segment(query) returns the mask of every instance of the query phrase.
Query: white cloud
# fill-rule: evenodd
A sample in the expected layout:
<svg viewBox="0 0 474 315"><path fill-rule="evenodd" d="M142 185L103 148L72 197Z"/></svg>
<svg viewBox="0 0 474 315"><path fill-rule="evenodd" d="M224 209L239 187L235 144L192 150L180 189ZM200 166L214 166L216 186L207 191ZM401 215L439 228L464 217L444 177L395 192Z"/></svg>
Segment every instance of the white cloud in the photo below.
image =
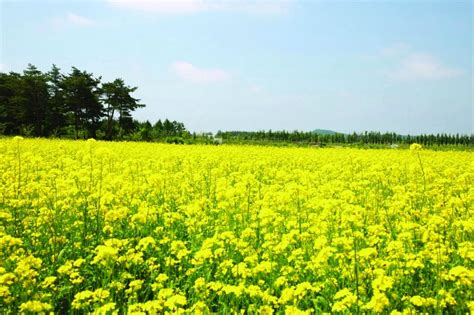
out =
<svg viewBox="0 0 474 315"><path fill-rule="evenodd" d="M461 70L449 67L441 63L438 59L431 55L427 54L410 54L401 60L400 67L392 72L391 77L402 80L432 80L445 79L459 76L463 73Z"/></svg>
<svg viewBox="0 0 474 315"><path fill-rule="evenodd" d="M204 8L204 3L200 0L184 0L186 1L176 0L173 1L165 0L107 0L111 5L117 7L126 9L130 9L148 12L171 13L191 13L203 10Z"/></svg>
<svg viewBox="0 0 474 315"><path fill-rule="evenodd" d="M68 25L71 25L81 27L92 27L97 25L97 22L93 20L86 17L82 16L69 12L64 16L54 18L50 20L50 22L53 28L59 30Z"/></svg>
<svg viewBox="0 0 474 315"><path fill-rule="evenodd" d="M110 5L125 9L129 9L147 12L169 14L181 14L202 12L209 11L236 11L252 13L281 13L286 12L290 3L295 0L275 0L271 1L265 0L106 0Z"/></svg>
<svg viewBox="0 0 474 315"><path fill-rule="evenodd" d="M185 80L197 83L218 82L227 80L230 78L230 74L225 71L221 69L205 69L197 67L192 64L188 62L180 61L172 63L171 67L172 71L181 78Z"/></svg>
<svg viewBox="0 0 474 315"><path fill-rule="evenodd" d="M86 27L95 26L96 24L96 22L94 20L75 14L69 12L68 14L67 12L66 18L65 20L70 23L79 26Z"/></svg>
<svg viewBox="0 0 474 315"><path fill-rule="evenodd" d="M5 72L7 71L7 66L5 64L1 63L0 64L0 71Z"/></svg>
<svg viewBox="0 0 474 315"><path fill-rule="evenodd" d="M388 76L393 79L406 81L429 80L436 80L453 78L463 74L462 70L445 65L437 58L431 54L417 52L412 50L409 45L402 43L397 43L382 50L381 53L385 58L391 58L396 63L396 67L389 72Z"/></svg>

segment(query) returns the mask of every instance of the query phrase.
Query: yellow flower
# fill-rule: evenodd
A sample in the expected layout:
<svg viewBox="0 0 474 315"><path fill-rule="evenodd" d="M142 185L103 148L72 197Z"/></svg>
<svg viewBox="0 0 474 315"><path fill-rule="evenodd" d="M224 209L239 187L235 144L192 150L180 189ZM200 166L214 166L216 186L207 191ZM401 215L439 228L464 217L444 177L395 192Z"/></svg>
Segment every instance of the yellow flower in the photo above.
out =
<svg viewBox="0 0 474 315"><path fill-rule="evenodd" d="M15 274L13 273L7 273L0 275L0 285L8 285L8 286L14 283L14 282L17 278Z"/></svg>
<svg viewBox="0 0 474 315"><path fill-rule="evenodd" d="M349 289L345 288L336 293L334 296L334 300L338 300L333 304L332 308L332 312L341 312L349 308L354 304L357 302L357 298Z"/></svg>
<svg viewBox="0 0 474 315"><path fill-rule="evenodd" d="M143 284L144 280L134 280L129 283L129 290L128 288L125 292L129 294L134 293L141 289Z"/></svg>
<svg viewBox="0 0 474 315"><path fill-rule="evenodd" d="M67 303L73 312L103 314L206 314L223 309L237 313L349 313L358 311L367 313L408 314L418 311L429 312L464 313L474 309L469 293L474 281L472 265L474 258L471 236L474 232L472 181L474 165L471 152L424 150L422 159L407 159L407 153L399 150L361 150L353 148L281 148L257 146L172 146L164 144L27 139L20 141L2 138L0 144L0 313L49 313ZM421 146L412 145L412 153L421 153ZM424 176L420 179L420 165Z"/></svg>
<svg viewBox="0 0 474 315"><path fill-rule="evenodd" d="M57 278L58 277L53 276L49 276L44 279L41 285L42 287L46 289L51 288L54 284Z"/></svg>
<svg viewBox="0 0 474 315"><path fill-rule="evenodd" d="M72 307L75 309L81 309L85 308L89 306L93 300L94 296L94 292L93 292L89 290L85 290L75 294L74 299L72 303Z"/></svg>
<svg viewBox="0 0 474 315"><path fill-rule="evenodd" d="M222 287L222 291L229 295L232 294L236 296L236 297L240 297L244 292L245 291L245 287L242 282L241 284L237 285L225 285Z"/></svg>
<svg viewBox="0 0 474 315"><path fill-rule="evenodd" d="M98 245L96 249L96 255L93 260L91 264L105 264L113 262L117 257L119 250L116 248L110 246L104 245Z"/></svg>
<svg viewBox="0 0 474 315"><path fill-rule="evenodd" d="M176 294L168 298L164 304L168 309L173 310L174 310L179 307L182 306L186 305L187 301L186 297L182 295L178 294Z"/></svg>
<svg viewBox="0 0 474 315"><path fill-rule="evenodd" d="M8 249L23 245L23 241L21 239L13 237L7 234L1 235L0 233L0 249Z"/></svg>
<svg viewBox="0 0 474 315"><path fill-rule="evenodd" d="M201 301L197 301L193 306L192 305L191 312L196 315L200 315L209 314L209 309L205 303Z"/></svg>
<svg viewBox="0 0 474 315"><path fill-rule="evenodd" d="M474 271L471 270L463 266L457 266L452 268L449 272L448 277L451 280L455 280L461 285L471 286L474 281Z"/></svg>
<svg viewBox="0 0 474 315"><path fill-rule="evenodd" d="M138 244L137 249L141 250L145 250L149 248L153 248L155 246L156 242L154 238L150 237L145 237L140 240Z"/></svg>
<svg viewBox="0 0 474 315"><path fill-rule="evenodd" d="M274 309L270 306L266 305L259 307L258 313L261 315L270 315L274 314Z"/></svg>
<svg viewBox="0 0 474 315"><path fill-rule="evenodd" d="M106 300L110 295L110 292L108 290L99 288L94 291L94 299L99 302Z"/></svg>
<svg viewBox="0 0 474 315"><path fill-rule="evenodd" d="M200 278L196 279L193 287L195 291L200 292L202 292L204 288L205 289L206 286L206 282L204 278L202 277L198 277Z"/></svg>
<svg viewBox="0 0 474 315"><path fill-rule="evenodd" d="M294 299L295 296L294 295L295 291L293 287L287 287L289 288L284 288L279 299L279 303L282 305L284 305L290 302Z"/></svg>
<svg viewBox="0 0 474 315"><path fill-rule="evenodd" d="M383 292L375 291L371 299L364 307L364 309L369 310L371 310L377 313L381 313L389 304L389 300Z"/></svg>
<svg viewBox="0 0 474 315"><path fill-rule="evenodd" d="M469 311L471 315L474 314L474 301L471 301L467 302L467 303L469 310Z"/></svg>
<svg viewBox="0 0 474 315"><path fill-rule="evenodd" d="M32 300L34 301L29 301L21 304L20 306L20 310L22 313L26 313L30 312L38 314L45 314L53 308L50 304L41 302L36 300Z"/></svg>
<svg viewBox="0 0 474 315"><path fill-rule="evenodd" d="M93 313L95 315L105 315L114 314L118 314L118 312L116 310L115 312L116 304L112 302L103 305L94 310Z"/></svg>
<svg viewBox="0 0 474 315"><path fill-rule="evenodd" d="M418 295L414 296L410 298L410 303L411 303L416 306L423 306L425 302L425 299L422 297Z"/></svg>
<svg viewBox="0 0 474 315"><path fill-rule="evenodd" d="M369 259L372 257L376 257L378 253L376 249L372 247L368 248L361 249L358 253L358 256L362 259Z"/></svg>
<svg viewBox="0 0 474 315"><path fill-rule="evenodd" d="M423 148L422 147L420 144L416 143L412 143L410 146L410 151L414 152L419 151Z"/></svg>
<svg viewBox="0 0 474 315"><path fill-rule="evenodd" d="M279 287L283 286L287 284L287 280L285 276L281 276L277 278L274 283L275 285L275 286Z"/></svg>
<svg viewBox="0 0 474 315"><path fill-rule="evenodd" d="M374 291L378 291L383 292L392 287L393 285L393 278L382 274L383 275L378 276L372 283L372 288L373 286Z"/></svg>
<svg viewBox="0 0 474 315"><path fill-rule="evenodd" d="M301 310L299 309L295 306L286 306L285 309L285 315L310 315L312 312L312 310Z"/></svg>

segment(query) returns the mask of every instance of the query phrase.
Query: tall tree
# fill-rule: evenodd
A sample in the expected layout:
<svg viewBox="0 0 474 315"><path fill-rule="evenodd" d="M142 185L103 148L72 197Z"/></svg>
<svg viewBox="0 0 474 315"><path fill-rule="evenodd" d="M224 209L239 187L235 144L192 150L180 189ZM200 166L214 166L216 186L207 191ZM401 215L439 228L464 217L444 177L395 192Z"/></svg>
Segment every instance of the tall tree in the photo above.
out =
<svg viewBox="0 0 474 315"><path fill-rule="evenodd" d="M23 73L23 93L26 100L27 98L25 113L26 124L33 127L34 135L37 136L48 136L47 121L47 117L49 113L49 94L48 89L47 76L40 71L32 64L28 64L27 68Z"/></svg>
<svg viewBox="0 0 474 315"><path fill-rule="evenodd" d="M10 72L9 74L5 73L0 73L0 132L7 135L21 134L20 133L21 126L25 124L26 99L23 92L23 77L18 73Z"/></svg>
<svg viewBox="0 0 474 315"><path fill-rule="evenodd" d="M114 115L119 114L119 126L121 131L129 129L127 122L132 119L131 112L141 107L145 106L138 103L139 99L133 98L130 94L136 91L137 87L132 87L125 85L124 81L119 78L112 82L104 83L102 86L102 92L103 100L106 105L105 111L107 119L107 138L112 140L113 134Z"/></svg>
<svg viewBox="0 0 474 315"><path fill-rule="evenodd" d="M47 74L49 95L50 96L49 105L49 111L47 119L48 123L48 127L51 133L55 134L59 133L61 128L65 126L66 120L67 108L65 102L65 95L64 91L62 87L62 83L64 76L60 72L60 70L54 63L51 69Z"/></svg>
<svg viewBox="0 0 474 315"><path fill-rule="evenodd" d="M71 73L63 79L61 85L64 92L65 102L68 109L71 113L74 121L75 137L78 138L81 129L87 133L88 137L95 138L97 129L100 127L100 119L103 115L103 106L99 100L100 90L99 88L100 78L94 78L93 74L85 71L81 71L73 66Z"/></svg>

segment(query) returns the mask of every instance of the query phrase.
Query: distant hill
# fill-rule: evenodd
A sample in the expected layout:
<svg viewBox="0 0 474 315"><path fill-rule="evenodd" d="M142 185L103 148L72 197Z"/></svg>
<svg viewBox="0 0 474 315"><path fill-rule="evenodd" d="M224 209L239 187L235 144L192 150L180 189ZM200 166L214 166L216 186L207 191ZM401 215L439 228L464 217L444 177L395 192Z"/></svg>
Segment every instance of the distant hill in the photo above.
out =
<svg viewBox="0 0 474 315"><path fill-rule="evenodd" d="M331 130L321 129L316 129L312 131L312 133L326 135L331 135L339 133Z"/></svg>

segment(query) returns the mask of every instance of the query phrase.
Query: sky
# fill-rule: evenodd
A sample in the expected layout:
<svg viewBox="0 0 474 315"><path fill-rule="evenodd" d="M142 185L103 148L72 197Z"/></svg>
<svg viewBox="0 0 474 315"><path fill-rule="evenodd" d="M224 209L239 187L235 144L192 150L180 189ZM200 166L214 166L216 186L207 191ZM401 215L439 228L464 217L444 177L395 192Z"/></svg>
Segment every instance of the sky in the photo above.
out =
<svg viewBox="0 0 474 315"><path fill-rule="evenodd" d="M368 131L395 132L403 134L438 133L473 134L473 2L449 0L424 1L392 0L353 1L283 0L188 0L184 1L142 0L62 0L0 0L1 20L0 44L0 71L23 71L29 62L47 72L54 63L67 74L73 66L102 77L103 83L122 77L128 85L139 87L134 94L146 107L135 112L134 117L152 122L166 118L183 122L188 130L199 132L225 130L300 130L329 129L346 133Z"/></svg>

